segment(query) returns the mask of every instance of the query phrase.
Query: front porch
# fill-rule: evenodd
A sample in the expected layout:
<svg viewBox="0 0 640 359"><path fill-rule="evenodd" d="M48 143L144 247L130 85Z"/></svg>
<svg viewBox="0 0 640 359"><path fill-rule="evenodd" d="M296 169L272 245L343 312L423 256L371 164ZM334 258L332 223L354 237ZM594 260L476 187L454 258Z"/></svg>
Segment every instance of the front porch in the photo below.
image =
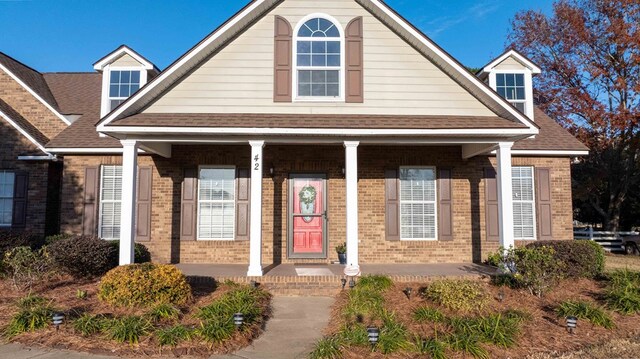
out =
<svg viewBox="0 0 640 359"><path fill-rule="evenodd" d="M327 296L334 295L342 289L342 279L346 278L343 272L345 266L337 264L330 264L326 265L287 263L264 267L262 277L246 277L246 265L240 264L180 264L176 265L188 278L192 284L215 285L215 283L230 280L241 283L247 283L255 281L275 295L304 295ZM379 274L389 276L394 282L405 283L422 283L444 278L467 279L476 279L489 276L495 273L495 268L487 265L471 263L436 263L432 264L363 264L360 269L364 275L372 275Z"/></svg>

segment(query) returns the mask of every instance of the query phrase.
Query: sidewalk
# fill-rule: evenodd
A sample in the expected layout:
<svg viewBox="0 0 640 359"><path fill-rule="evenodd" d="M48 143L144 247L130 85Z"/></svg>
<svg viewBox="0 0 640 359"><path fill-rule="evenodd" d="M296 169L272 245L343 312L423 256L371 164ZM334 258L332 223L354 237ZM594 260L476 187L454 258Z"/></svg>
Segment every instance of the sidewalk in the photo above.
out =
<svg viewBox="0 0 640 359"><path fill-rule="evenodd" d="M305 358L312 349L316 341L322 337L322 333L328 322L330 309L334 299L327 297L274 297L272 302L273 310L273 316L267 323L265 332L250 346L230 355L214 356L210 359L297 359ZM99 359L111 359L115 357L58 350L38 348L28 348L19 344L0 345L0 358L21 359L78 359L82 358Z"/></svg>

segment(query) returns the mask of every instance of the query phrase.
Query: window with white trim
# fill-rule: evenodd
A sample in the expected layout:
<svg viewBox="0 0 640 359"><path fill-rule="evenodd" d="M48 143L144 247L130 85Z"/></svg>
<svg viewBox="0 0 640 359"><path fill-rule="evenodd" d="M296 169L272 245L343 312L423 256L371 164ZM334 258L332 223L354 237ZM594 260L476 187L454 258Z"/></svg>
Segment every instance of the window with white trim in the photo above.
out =
<svg viewBox="0 0 640 359"><path fill-rule="evenodd" d="M203 240L233 240L235 233L235 168L213 167L201 167L199 171L198 192L198 239Z"/></svg>
<svg viewBox="0 0 640 359"><path fill-rule="evenodd" d="M100 185L100 202L99 225L99 237L103 239L112 240L120 239L121 212L122 194L122 166L110 165L105 165L101 167Z"/></svg>
<svg viewBox="0 0 640 359"><path fill-rule="evenodd" d="M141 71L131 70L111 70L110 73L109 96L109 110L112 110L123 102L140 88L141 80Z"/></svg>
<svg viewBox="0 0 640 359"><path fill-rule="evenodd" d="M521 112L526 114L526 105L525 76L523 73L496 73L496 90L500 96L506 99Z"/></svg>
<svg viewBox="0 0 640 359"><path fill-rule="evenodd" d="M437 217L436 212L436 176L435 168L431 167L401 167L399 172L400 188L400 234L402 240L435 240L437 233L436 222Z"/></svg>
<svg viewBox="0 0 640 359"><path fill-rule="evenodd" d="M343 40L339 25L330 20L321 17L317 17L306 21L302 24L297 33L295 46L296 76L297 82L294 86L297 90L297 98L308 99L329 99L333 98L337 99L341 97L341 86L343 58L342 54Z"/></svg>
<svg viewBox="0 0 640 359"><path fill-rule="evenodd" d="M13 201L15 181L15 173L8 171L0 171L0 227L9 227L12 225L13 205Z"/></svg>
<svg viewBox="0 0 640 359"><path fill-rule="evenodd" d="M512 169L512 181L514 228L514 238L522 240L531 240L536 238L535 227L535 206L534 183L534 176L533 167L527 166L514 166Z"/></svg>

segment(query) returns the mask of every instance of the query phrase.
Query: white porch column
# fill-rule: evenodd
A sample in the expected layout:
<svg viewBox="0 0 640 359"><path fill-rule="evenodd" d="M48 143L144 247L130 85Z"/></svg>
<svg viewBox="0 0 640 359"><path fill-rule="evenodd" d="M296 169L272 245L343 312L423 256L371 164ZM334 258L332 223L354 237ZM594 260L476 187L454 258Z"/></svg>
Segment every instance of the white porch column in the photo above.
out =
<svg viewBox="0 0 640 359"><path fill-rule="evenodd" d="M136 190L137 162L138 142L134 140L120 140L123 147L122 182L122 196L121 209L119 261L120 265L133 264L134 260L135 220L136 216Z"/></svg>
<svg viewBox="0 0 640 359"><path fill-rule="evenodd" d="M499 142L496 154L498 168L497 171L499 219L499 231L500 245L506 248L514 246L513 208L512 193L512 175L511 154L512 142Z"/></svg>
<svg viewBox="0 0 640 359"><path fill-rule="evenodd" d="M355 141L344 141L345 153L345 170L346 192L346 234L347 256L347 265L352 266L359 266L358 247L358 174L357 151L359 142Z"/></svg>
<svg viewBox="0 0 640 359"><path fill-rule="evenodd" d="M263 276L262 265L262 243L261 239L262 233L262 177L263 171L262 166L264 141L249 141L251 148L251 169L250 192L250 255L247 276Z"/></svg>

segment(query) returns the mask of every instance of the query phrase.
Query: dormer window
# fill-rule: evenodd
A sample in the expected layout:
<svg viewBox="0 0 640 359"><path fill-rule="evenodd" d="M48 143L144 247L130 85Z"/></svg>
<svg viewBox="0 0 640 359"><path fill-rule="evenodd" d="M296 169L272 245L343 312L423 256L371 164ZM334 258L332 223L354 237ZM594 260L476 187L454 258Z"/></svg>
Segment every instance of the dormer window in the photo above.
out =
<svg viewBox="0 0 640 359"><path fill-rule="evenodd" d="M309 19L301 21L295 33L294 59L295 63L294 87L297 92L295 98L299 100L341 100L343 96L343 56L344 38L339 24L335 20L323 15L321 16L313 16Z"/></svg>
<svg viewBox="0 0 640 359"><path fill-rule="evenodd" d="M483 80L502 97L505 99L518 110L532 120L534 120L533 88L532 83L533 76L541 73L541 69L521 54L514 50L509 50L498 57L482 68L478 75Z"/></svg>
<svg viewBox="0 0 640 359"><path fill-rule="evenodd" d="M155 76L159 73L159 69L154 65L143 57L128 47L123 45L104 57L94 64L94 69L102 73L101 117L103 117L129 98L148 82L147 81Z"/></svg>
<svg viewBox="0 0 640 359"><path fill-rule="evenodd" d="M526 100L525 73L496 73L496 90L501 96L507 100L522 113L526 114Z"/></svg>
<svg viewBox="0 0 640 359"><path fill-rule="evenodd" d="M141 71L127 70L112 70L110 73L109 100L109 111L112 110L123 102L140 88Z"/></svg>

